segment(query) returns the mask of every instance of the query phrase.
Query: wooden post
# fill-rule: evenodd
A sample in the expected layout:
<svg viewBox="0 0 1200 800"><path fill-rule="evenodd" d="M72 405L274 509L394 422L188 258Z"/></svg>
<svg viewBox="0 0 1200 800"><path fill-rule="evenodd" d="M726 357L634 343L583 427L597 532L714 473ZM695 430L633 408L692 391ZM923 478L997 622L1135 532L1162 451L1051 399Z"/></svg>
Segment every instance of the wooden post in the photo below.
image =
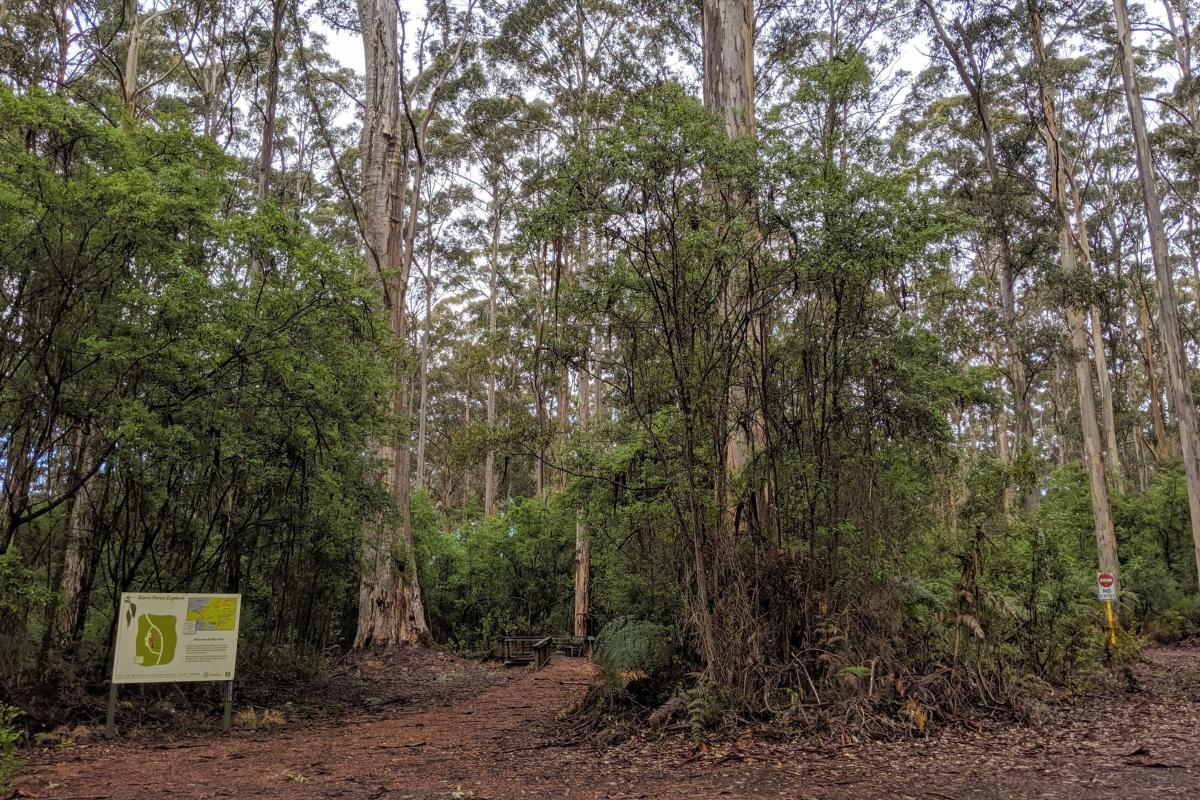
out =
<svg viewBox="0 0 1200 800"><path fill-rule="evenodd" d="M111 738L115 737L115 715L118 685L115 681L110 683L110 689L108 699L105 733L106 737Z"/></svg>

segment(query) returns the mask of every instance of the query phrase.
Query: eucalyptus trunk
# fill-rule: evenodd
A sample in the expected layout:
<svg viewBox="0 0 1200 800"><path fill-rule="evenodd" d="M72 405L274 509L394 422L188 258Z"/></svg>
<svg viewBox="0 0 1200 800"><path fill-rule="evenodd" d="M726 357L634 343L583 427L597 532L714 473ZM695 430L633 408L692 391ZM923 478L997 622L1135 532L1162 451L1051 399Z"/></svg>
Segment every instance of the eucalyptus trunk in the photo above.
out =
<svg viewBox="0 0 1200 800"><path fill-rule="evenodd" d="M361 138L361 180L363 230L367 269L379 279L391 329L398 342L406 342L405 300L411 259L411 236L405 237L403 219L407 200L410 220L416 209L416 198L408 199L407 148L410 134L401 115L397 37L398 16L396 4L387 0L360 0L358 7L365 53L365 97ZM399 381L389 406L396 425L376 443L376 455L382 469L382 483L394 501L394 508L365 524L363 532L363 560L360 580L358 624L354 647L421 642L429 638L419 584L411 528L408 422L403 411L407 405L403 381ZM420 175L415 176L413 187L420 187Z"/></svg>
<svg viewBox="0 0 1200 800"><path fill-rule="evenodd" d="M590 598L590 540L587 527L585 509L581 503L576 509L574 571L574 635L580 637L588 635L588 629ZM580 430L587 431L590 422L588 369L586 363L579 373L577 386L578 398L577 405Z"/></svg>
<svg viewBox="0 0 1200 800"><path fill-rule="evenodd" d="M1162 404L1162 396L1155 359L1153 345L1153 330L1150 318L1149 303L1144 291L1139 290L1137 301L1137 319L1141 343L1141 352L1146 379L1150 418L1155 441L1154 456L1157 463L1162 464L1171 458L1171 443L1166 431L1165 414Z"/></svg>
<svg viewBox="0 0 1200 800"><path fill-rule="evenodd" d="M432 279L432 253L426 264L425 284L424 319L421 336L421 351L419 373L419 393L418 428L415 487L418 491L426 488L426 474L427 470L426 455L428 432L428 376L431 351L432 301L433 284Z"/></svg>
<svg viewBox="0 0 1200 800"><path fill-rule="evenodd" d="M723 447L725 471L716 484L722 525L733 531L746 533L753 514L762 532L773 526L773 494L768 481L756 475L746 497L735 497L732 489L744 483L745 473L755 456L767 454L767 437L761 373L766 350L767 318L756 309L757 231L752 224L745 243L751 257L730 271L724 299L726 316L746 318L744 341L738 344L742 362L728 390L728 430ZM754 67L755 18L752 0L707 0L703 4L703 90L705 107L723 121L726 134L732 139L756 137L756 117ZM735 187L735 213L755 217L756 200L746 187Z"/></svg>
<svg viewBox="0 0 1200 800"><path fill-rule="evenodd" d="M274 154L274 146L279 89L280 67L283 45L283 34L284 0L271 0L272 22L269 58L268 62L266 94L263 113L263 126L259 157L258 172L257 198L260 202L266 199L270 190L270 180Z"/></svg>
<svg viewBox="0 0 1200 800"><path fill-rule="evenodd" d="M1116 426L1114 399L1099 307L1093 301L1088 308L1091 327L1091 341L1095 364L1096 386L1101 402L1101 411L1105 441L1105 457L1112 491L1119 493L1123 490L1124 482ZM1091 272L1092 263L1081 199L1078 194L1073 174L1068 170L1065 176L1069 183L1070 192L1064 193L1064 198L1069 198L1074 207L1075 237L1079 250L1080 268Z"/></svg>
<svg viewBox="0 0 1200 800"><path fill-rule="evenodd" d="M486 406L486 418L489 440L485 461L484 482L484 513L489 516L495 513L496 498L495 449L491 442L494 435L496 422L497 328L497 303L501 213L498 181L493 181L491 189L492 220L489 259L488 346L488 372Z"/></svg>
<svg viewBox="0 0 1200 800"><path fill-rule="evenodd" d="M97 485L101 478L96 471L82 483L78 491L71 500L62 573L59 585L60 601L57 606L55 625L59 640L69 647L80 637L87 607L87 597L92 581L96 532L95 523L95 510L97 503ZM91 426L84 424L77 429L73 456L78 471L98 457L96 450L99 440Z"/></svg>
<svg viewBox="0 0 1200 800"><path fill-rule="evenodd" d="M1160 302L1160 332L1166 364L1168 394L1176 414L1186 476L1194 555L1198 566L1197 575L1200 580L1200 439L1185 350L1181 336L1174 282L1145 115L1138 87L1128 13L1125 0L1114 0L1120 65L1133 133L1137 166L1141 187Z"/></svg>
<svg viewBox="0 0 1200 800"><path fill-rule="evenodd" d="M1098 552L1099 570L1114 575L1116 593L1120 596L1120 572L1115 531L1110 502L1104 452L1095 403L1092 365L1090 361L1084 309L1075 294L1069 294L1066 300L1066 315L1082 430L1083 458L1089 479L1094 531ZM1058 223L1059 257L1064 274L1070 276L1080 272L1071 199L1071 161L1063 146L1049 73L1049 64L1042 33L1042 16L1036 0L1029 2L1030 29L1042 116L1040 129L1047 149L1050 195Z"/></svg>
<svg viewBox="0 0 1200 800"><path fill-rule="evenodd" d="M126 112L131 118L135 115L138 92L138 77L140 54L142 21L137 0L124 0L123 11L127 28L125 65L121 78L122 101Z"/></svg>

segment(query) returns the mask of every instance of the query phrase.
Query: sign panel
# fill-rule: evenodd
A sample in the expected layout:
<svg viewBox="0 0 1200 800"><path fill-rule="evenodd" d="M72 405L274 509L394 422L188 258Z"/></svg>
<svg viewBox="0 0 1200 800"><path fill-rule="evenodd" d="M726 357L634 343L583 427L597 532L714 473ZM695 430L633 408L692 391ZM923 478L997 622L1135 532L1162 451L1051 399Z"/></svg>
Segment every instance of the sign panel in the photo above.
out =
<svg viewBox="0 0 1200 800"><path fill-rule="evenodd" d="M1115 583L1115 579L1112 574L1102 572L1097 574L1097 595L1099 600L1104 601L1116 601L1117 597Z"/></svg>
<svg viewBox="0 0 1200 800"><path fill-rule="evenodd" d="M112 679L113 684L190 681L230 681L234 678L240 610L240 594L185 594L123 593L118 616Z"/></svg>

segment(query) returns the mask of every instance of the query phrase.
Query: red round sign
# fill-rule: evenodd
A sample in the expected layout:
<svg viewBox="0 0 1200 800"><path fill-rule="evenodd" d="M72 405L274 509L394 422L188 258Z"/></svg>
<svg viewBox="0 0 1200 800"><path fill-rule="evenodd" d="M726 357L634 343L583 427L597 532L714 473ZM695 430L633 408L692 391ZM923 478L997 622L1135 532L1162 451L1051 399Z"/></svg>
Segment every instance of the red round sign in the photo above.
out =
<svg viewBox="0 0 1200 800"><path fill-rule="evenodd" d="M1099 574L1097 579L1100 586L1104 588L1108 588L1114 586L1114 578L1112 574L1104 573Z"/></svg>

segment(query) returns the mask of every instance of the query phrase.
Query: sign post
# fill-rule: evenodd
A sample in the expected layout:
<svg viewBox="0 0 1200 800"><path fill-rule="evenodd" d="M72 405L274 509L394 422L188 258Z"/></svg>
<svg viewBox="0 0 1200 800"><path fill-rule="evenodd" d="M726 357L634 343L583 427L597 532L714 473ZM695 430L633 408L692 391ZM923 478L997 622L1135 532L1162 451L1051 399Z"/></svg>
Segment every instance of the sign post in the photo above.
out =
<svg viewBox="0 0 1200 800"><path fill-rule="evenodd" d="M232 696L241 605L240 594L191 594L123 593L119 607L105 735L114 736L117 686L124 683L225 681L223 728L229 731L232 711Z"/></svg>
<svg viewBox="0 0 1200 800"><path fill-rule="evenodd" d="M1098 599L1105 602L1107 622L1108 624L1110 645L1115 645L1117 641L1116 634L1115 618L1113 604L1117 599L1117 594L1114 574L1099 571L1097 575L1097 595Z"/></svg>

